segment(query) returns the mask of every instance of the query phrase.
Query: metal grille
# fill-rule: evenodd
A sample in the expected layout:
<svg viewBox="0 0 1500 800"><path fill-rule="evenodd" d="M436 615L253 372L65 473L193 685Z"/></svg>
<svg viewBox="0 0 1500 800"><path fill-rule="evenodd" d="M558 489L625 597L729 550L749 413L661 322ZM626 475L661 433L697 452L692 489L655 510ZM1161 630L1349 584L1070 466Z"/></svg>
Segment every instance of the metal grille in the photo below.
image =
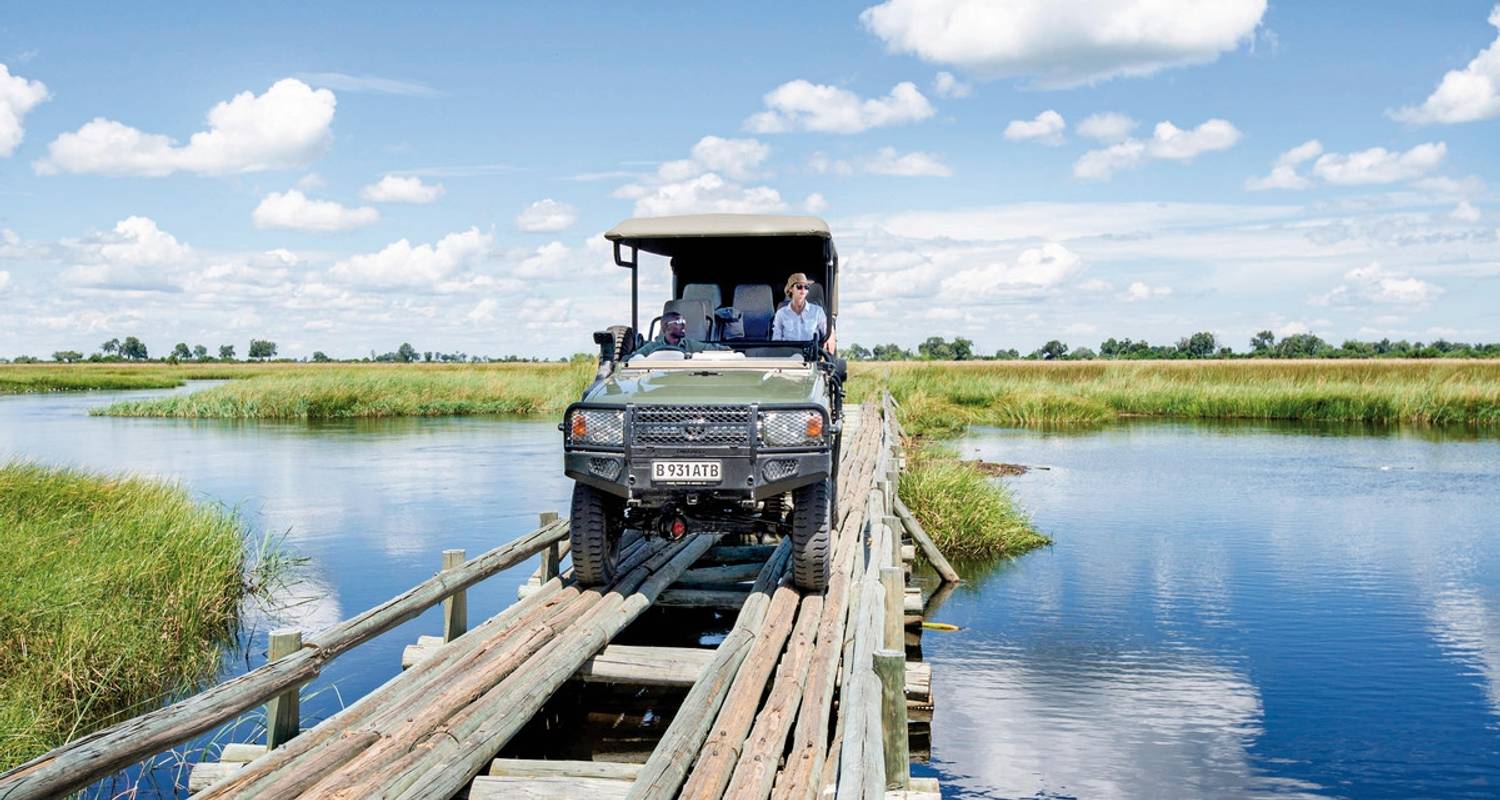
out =
<svg viewBox="0 0 1500 800"><path fill-rule="evenodd" d="M750 411L748 406L734 405L675 405L671 406L639 406L635 409L633 444L655 446L712 447L749 446Z"/></svg>

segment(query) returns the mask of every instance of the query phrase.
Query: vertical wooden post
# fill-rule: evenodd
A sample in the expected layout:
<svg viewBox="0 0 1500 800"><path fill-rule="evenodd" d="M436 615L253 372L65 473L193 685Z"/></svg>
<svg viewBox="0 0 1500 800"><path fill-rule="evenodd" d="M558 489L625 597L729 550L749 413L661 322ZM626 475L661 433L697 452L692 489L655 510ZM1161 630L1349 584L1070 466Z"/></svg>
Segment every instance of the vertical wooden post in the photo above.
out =
<svg viewBox="0 0 1500 800"><path fill-rule="evenodd" d="M467 609L466 590L459 590L443 600L444 624L443 638L445 643L452 641L467 631ZM467 559L465 549L452 549L442 551L443 571L448 571L463 565Z"/></svg>
<svg viewBox="0 0 1500 800"><path fill-rule="evenodd" d="M887 789L907 790L910 784L908 726L904 683L905 654L903 650L879 649L874 654L874 668L881 682L881 718L883 751Z"/></svg>
<svg viewBox="0 0 1500 800"><path fill-rule="evenodd" d="M559 574L560 550L560 543L552 542L541 553L541 567L540 582L545 583ZM557 521L560 515L556 512L551 511L539 513L539 527L545 527Z"/></svg>
<svg viewBox="0 0 1500 800"><path fill-rule="evenodd" d="M267 734L267 748L273 750L299 734L300 728L299 687L293 687L284 693L273 698L266 704ZM300 630L287 628L271 631L268 650L268 661L274 661L297 652L302 648L302 634Z"/></svg>
<svg viewBox="0 0 1500 800"><path fill-rule="evenodd" d="M898 566L883 566L880 570L880 579L884 592L885 615L883 634L883 648L904 652L905 645L904 628L904 613L905 591L904 570Z"/></svg>

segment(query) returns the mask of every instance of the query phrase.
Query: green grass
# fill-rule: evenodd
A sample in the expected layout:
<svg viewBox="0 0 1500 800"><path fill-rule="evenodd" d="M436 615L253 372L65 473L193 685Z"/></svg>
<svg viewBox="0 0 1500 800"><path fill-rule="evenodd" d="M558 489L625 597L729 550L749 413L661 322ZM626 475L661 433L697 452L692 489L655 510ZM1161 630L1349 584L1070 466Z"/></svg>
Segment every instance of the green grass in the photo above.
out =
<svg viewBox="0 0 1500 800"><path fill-rule="evenodd" d="M1002 484L983 475L976 463L960 460L949 450L929 443L918 447L909 453L907 468L901 475L899 494L946 557L961 562L979 561L1001 557L1013 557L1052 542L1036 530L1027 515L1018 508Z"/></svg>
<svg viewBox="0 0 1500 800"><path fill-rule="evenodd" d="M216 674L223 644L232 637L245 584L243 530L235 516L216 507L198 504L180 487L140 478L116 478L14 461L0 468L0 615L0 769L16 765L99 726L146 710L163 697Z"/></svg>
<svg viewBox="0 0 1500 800"><path fill-rule="evenodd" d="M1127 415L1211 419L1307 420L1387 423L1500 425L1500 361L1266 361L1132 362L1017 362L883 363L854 365L850 396L856 400L886 386L902 406L903 424L916 435L953 435L974 424L1038 427L1103 424Z"/></svg>
<svg viewBox="0 0 1500 800"><path fill-rule="evenodd" d="M282 365L249 363L227 364L185 364L175 365L159 363L132 364L116 362L97 364L53 365L0 365L0 395L57 391L114 390L169 388L180 386L186 379L227 379L242 378L287 368Z"/></svg>
<svg viewBox="0 0 1500 800"><path fill-rule="evenodd" d="M328 366L281 370L187 394L150 400L121 402L90 412L101 415L159 417L239 419L311 419L498 414L557 414L578 398L593 376L593 365L508 364L476 366Z"/></svg>

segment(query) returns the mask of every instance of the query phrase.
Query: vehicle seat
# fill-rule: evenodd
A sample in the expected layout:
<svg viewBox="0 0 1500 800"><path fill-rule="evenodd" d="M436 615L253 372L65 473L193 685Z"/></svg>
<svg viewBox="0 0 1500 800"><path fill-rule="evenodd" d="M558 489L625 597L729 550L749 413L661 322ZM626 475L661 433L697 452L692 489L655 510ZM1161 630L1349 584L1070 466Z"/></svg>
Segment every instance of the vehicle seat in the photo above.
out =
<svg viewBox="0 0 1500 800"><path fill-rule="evenodd" d="M707 303L710 314L723 305L720 287L716 284L710 283L693 283L683 286L682 299L695 299L702 300Z"/></svg>
<svg viewBox="0 0 1500 800"><path fill-rule="evenodd" d="M710 310L705 301L698 299L678 299L667 301L663 307L663 315L672 311L676 311L682 315L686 323L686 336L700 341L707 340L711 325Z"/></svg>
<svg viewBox="0 0 1500 800"><path fill-rule="evenodd" d="M731 306L721 308L714 312L715 319L716 341L724 341L744 339L745 335L743 316L739 309Z"/></svg>
<svg viewBox="0 0 1500 800"><path fill-rule="evenodd" d="M746 339L769 339L771 323L775 310L771 288L768 284L740 284L735 287L733 298L733 306L739 309L742 314Z"/></svg>

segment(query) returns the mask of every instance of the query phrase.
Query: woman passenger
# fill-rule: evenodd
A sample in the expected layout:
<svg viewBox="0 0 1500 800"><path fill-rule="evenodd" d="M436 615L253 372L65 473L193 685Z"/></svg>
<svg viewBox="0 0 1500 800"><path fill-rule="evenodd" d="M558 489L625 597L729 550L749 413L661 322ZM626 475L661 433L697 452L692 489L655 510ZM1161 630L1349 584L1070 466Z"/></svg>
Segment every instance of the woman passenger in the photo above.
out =
<svg viewBox="0 0 1500 800"><path fill-rule="evenodd" d="M820 306L806 300L813 283L804 273L798 272L788 278L784 292L789 301L776 311L772 325L772 339L782 341L821 341L828 336L825 347L833 353L833 340L828 335L829 328L827 316Z"/></svg>

